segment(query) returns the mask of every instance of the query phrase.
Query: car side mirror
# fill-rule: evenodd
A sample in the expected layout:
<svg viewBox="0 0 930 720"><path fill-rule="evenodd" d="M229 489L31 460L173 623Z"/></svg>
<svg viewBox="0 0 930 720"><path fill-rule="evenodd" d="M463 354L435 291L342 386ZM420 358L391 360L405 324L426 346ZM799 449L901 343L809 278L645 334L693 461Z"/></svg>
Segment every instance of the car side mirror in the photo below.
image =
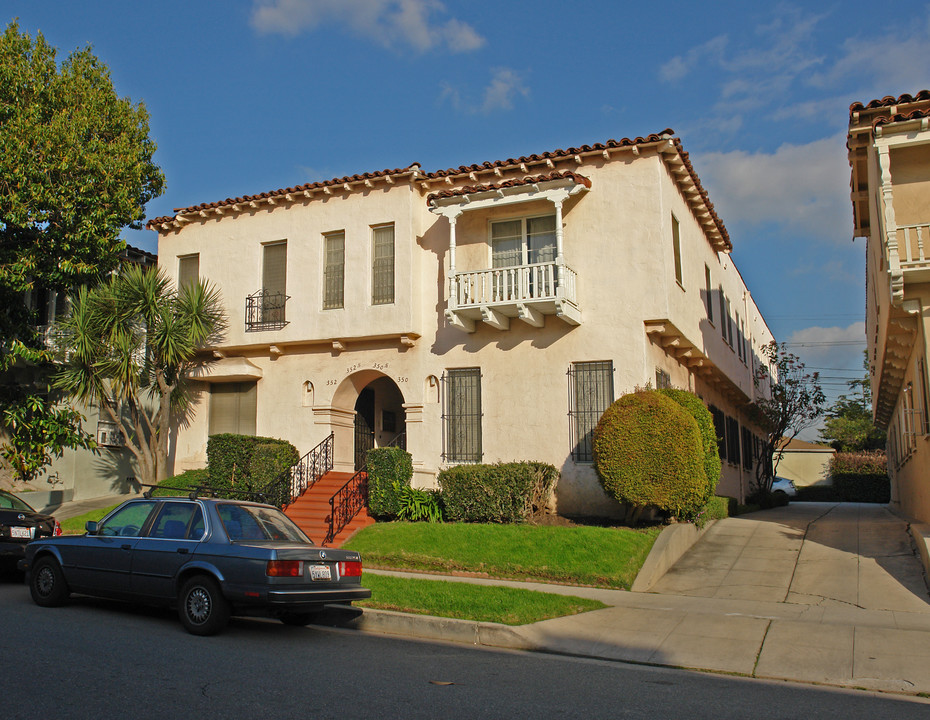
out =
<svg viewBox="0 0 930 720"><path fill-rule="evenodd" d="M85 524L85 530L88 535L97 535L97 521L87 521Z"/></svg>

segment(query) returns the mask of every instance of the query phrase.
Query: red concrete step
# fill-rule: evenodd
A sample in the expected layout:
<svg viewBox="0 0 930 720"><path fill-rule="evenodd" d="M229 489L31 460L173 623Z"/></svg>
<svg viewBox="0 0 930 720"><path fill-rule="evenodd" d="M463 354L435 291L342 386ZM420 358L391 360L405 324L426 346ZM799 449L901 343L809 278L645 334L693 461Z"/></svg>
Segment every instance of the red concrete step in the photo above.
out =
<svg viewBox="0 0 930 720"><path fill-rule="evenodd" d="M329 472L321 478L290 505L284 511L314 542L321 544L329 529L329 517L332 510L328 500L353 477L353 473L337 472ZM359 529L375 522L368 514L367 508L363 508L360 512L328 545L337 548Z"/></svg>

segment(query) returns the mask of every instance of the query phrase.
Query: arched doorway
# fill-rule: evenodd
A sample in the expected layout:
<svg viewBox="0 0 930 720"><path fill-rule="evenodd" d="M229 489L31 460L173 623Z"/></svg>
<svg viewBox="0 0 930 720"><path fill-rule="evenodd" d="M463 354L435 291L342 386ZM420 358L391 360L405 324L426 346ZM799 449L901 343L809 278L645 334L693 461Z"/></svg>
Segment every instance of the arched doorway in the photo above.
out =
<svg viewBox="0 0 930 720"><path fill-rule="evenodd" d="M369 449L393 445L404 447L406 426L403 394L397 385L390 377L373 370L363 370L345 379L334 394L333 406L353 413L354 419L351 445L352 465L356 471L363 468ZM346 443L337 443L337 464L348 464L349 457L338 458L340 454L349 450Z"/></svg>

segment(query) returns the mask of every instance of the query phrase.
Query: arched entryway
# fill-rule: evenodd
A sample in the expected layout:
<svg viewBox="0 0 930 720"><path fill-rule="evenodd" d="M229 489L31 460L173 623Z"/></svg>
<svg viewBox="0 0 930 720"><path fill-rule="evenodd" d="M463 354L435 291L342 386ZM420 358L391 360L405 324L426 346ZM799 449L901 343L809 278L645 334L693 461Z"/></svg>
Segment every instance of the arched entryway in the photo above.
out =
<svg viewBox="0 0 930 720"><path fill-rule="evenodd" d="M375 370L363 370L348 377L340 385L333 397L333 407L349 411L354 414L353 432L351 445L352 465L356 470L363 468L368 449L393 445L405 446L405 433L406 427L403 395L397 384L389 377ZM339 458L340 446L343 452L348 451L347 443L336 443L337 463L344 464L349 460L345 457Z"/></svg>

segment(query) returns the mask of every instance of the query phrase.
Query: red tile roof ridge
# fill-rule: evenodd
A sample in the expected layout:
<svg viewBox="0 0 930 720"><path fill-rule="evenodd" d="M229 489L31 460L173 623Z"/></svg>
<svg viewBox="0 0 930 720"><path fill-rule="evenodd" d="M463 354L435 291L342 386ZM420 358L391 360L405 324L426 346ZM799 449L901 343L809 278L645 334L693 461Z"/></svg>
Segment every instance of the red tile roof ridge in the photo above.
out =
<svg viewBox="0 0 930 720"><path fill-rule="evenodd" d="M548 159L557 159L587 153L655 143L670 139L674 134L673 129L667 128L659 133L654 133L644 137L628 138L623 138L619 141L611 139L603 143L555 150L533 155L494 161L486 161L482 163L436 171L424 174L425 179L435 179L455 175L523 164L541 162Z"/></svg>
<svg viewBox="0 0 930 720"><path fill-rule="evenodd" d="M875 117L872 123L872 128L882 125L926 118L930 117L930 105L926 108L918 109L905 113L897 113L893 115Z"/></svg>
<svg viewBox="0 0 930 720"><path fill-rule="evenodd" d="M930 100L930 90L922 90L913 95L905 93L897 97L891 96L886 96L880 99L874 99L866 104L859 102L855 102L851 104L849 109L850 115L863 110L876 109Z"/></svg>
<svg viewBox="0 0 930 720"><path fill-rule="evenodd" d="M569 171L554 171L550 173L538 175L528 175L522 178L514 178L495 183L481 184L452 189L447 189L429 194L426 199L431 204L434 200L483 192L562 179L571 179L588 188L591 188L591 180L585 176Z"/></svg>

